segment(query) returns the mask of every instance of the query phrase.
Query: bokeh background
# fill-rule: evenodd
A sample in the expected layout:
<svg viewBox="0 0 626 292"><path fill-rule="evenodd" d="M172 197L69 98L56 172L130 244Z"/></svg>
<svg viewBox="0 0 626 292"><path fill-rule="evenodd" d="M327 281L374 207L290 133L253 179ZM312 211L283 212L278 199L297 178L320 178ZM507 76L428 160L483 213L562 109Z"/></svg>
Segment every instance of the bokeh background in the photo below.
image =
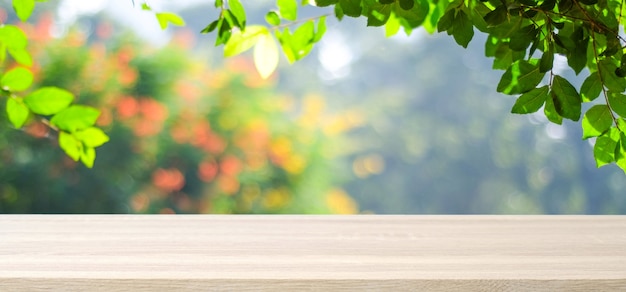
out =
<svg viewBox="0 0 626 292"><path fill-rule="evenodd" d="M592 141L581 141L580 124L565 121L563 126L551 124L540 114L520 116L508 113L516 98L499 94L495 90L501 71L491 70L491 60L484 56L484 38L478 34L467 49L460 48L447 35L429 35L422 31L385 38L383 29L366 28L363 20L330 21L326 36L307 58L291 66L283 59L277 73L267 80L260 79L248 54L224 60L221 49L213 47L214 35L199 35L199 31L216 16L211 1L148 1L155 10L174 11L185 17L188 26L161 31L153 15L127 0L103 1L64 0L39 3L30 24L20 24L31 38L30 47L37 61L34 69L37 84L65 87L78 95L78 102L99 108L103 112L97 123L112 137L110 142L99 148L93 170L69 160L58 146L55 134L37 121L22 130L13 130L6 118L3 99L0 103L0 213L246 213L511 214L626 214L626 176L613 164L596 170L592 154ZM246 4L249 23L263 23L264 13L273 7L273 1L251 1ZM3 23L17 23L9 1L2 0L0 5ZM309 7L300 11L301 18L329 12L320 8ZM563 60L557 60L557 71L576 80Z"/></svg>

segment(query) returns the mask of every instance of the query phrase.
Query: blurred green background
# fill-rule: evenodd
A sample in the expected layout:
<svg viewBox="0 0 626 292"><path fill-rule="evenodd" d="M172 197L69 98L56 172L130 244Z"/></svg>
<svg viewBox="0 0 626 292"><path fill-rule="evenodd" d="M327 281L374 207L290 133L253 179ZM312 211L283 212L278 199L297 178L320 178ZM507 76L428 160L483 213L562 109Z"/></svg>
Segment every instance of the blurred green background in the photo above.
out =
<svg viewBox="0 0 626 292"><path fill-rule="evenodd" d="M127 1L62 1L38 4L33 22L22 25L29 35L38 66L33 68L40 86L51 85L67 88L78 96L78 103L92 105L103 111L98 123L112 139L99 149L93 170L71 161L58 147L55 133L35 121L23 131L14 130L6 119L3 100L0 106L0 213L314 213L517 214L626 214L626 180L623 172L613 165L596 169L590 142L581 140L580 124L567 122L562 126L551 124L541 115L520 116L508 113L515 100L494 91L501 72L491 70L491 61L484 56L484 40L477 36L466 50L456 45L450 37L417 31L410 35L385 39L381 29L367 28L362 20L331 21L325 38L307 58L291 66L282 60L278 73L263 81L255 71L250 54L230 59L221 58L221 48L212 47L213 36L198 33L213 17L212 3L196 4L192 1L150 1L152 8L179 12L187 21L187 27L160 31L156 20ZM250 23L262 23L264 13L273 6L271 1L255 1L247 6ZM9 1L1 1L5 22L16 22ZM310 7L301 12L301 17L318 15L327 11ZM561 73L574 79L564 64Z"/></svg>

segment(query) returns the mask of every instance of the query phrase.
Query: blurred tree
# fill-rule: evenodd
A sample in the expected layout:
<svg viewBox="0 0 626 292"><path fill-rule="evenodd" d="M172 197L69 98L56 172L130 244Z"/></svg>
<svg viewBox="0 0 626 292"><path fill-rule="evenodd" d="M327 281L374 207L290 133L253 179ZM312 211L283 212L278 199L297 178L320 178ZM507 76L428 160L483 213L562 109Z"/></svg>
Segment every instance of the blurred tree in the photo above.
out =
<svg viewBox="0 0 626 292"><path fill-rule="evenodd" d="M131 35L111 38L112 26L106 23L97 25L90 43L80 30L73 30L63 38L53 39L48 35L50 22L44 17L38 24L23 29L30 35L32 56L45 66L34 69L36 82L42 86L53 85L68 89L75 93L80 103L97 107L102 113L96 123L111 136L111 141L100 148L95 168L89 170L64 157L58 148L49 146L57 143L59 137L41 122L34 122L24 129L26 135L5 125L0 129L0 182L0 213L32 212L37 213L351 213L358 211L355 202L337 186L339 182L332 171L340 161L335 150L341 148L342 139L338 136L330 136L325 129L334 119L320 104L321 98L311 94L302 104L292 97L276 94L272 80L262 80L255 74L253 65L244 59L232 59L222 68L209 68L207 59L195 58L188 49L194 38L183 32L175 37L172 45L159 49L148 46Z"/></svg>

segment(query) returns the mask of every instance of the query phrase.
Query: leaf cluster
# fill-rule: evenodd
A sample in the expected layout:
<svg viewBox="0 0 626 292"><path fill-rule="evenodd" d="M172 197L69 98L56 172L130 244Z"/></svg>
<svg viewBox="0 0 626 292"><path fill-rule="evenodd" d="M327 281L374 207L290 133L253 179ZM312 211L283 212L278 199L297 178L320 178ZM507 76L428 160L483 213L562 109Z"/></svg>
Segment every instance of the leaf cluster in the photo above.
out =
<svg viewBox="0 0 626 292"><path fill-rule="evenodd" d="M565 119L579 121L582 115L583 138L597 138L594 154L598 167L613 162L626 171L626 135L626 121L626 56L624 52L626 41L620 34L620 28L623 24L626 7L622 1L612 0L527 0L520 1L496 0L317 0L313 4L320 7L333 7L336 18L340 20L347 17L366 17L368 26L384 26L386 35L391 36L399 32L401 28L408 34L420 26L430 33L446 31L460 46L467 47L473 38L476 31L486 34L485 55L493 58L493 69L504 71L496 89L500 93L516 96L516 101L510 112L518 114L534 113L542 109L547 119L559 125ZM270 12L265 16L270 28L255 26L253 32L233 31L241 36L225 41L225 56L232 56L259 43L265 45L270 29L296 24L295 0L277 1L278 10ZM275 33L289 62L297 60L310 51L310 46L320 39L324 31L321 18L316 33L312 24L304 24L292 33L287 29ZM575 74L588 74L581 87L577 88L554 67L556 56L564 57ZM274 49L261 50L275 63ZM593 102L592 106L583 114L583 103ZM268 77L267 70L257 64L264 77ZM281 20L291 21L288 25L282 24ZM257 53L254 59L261 58L262 53ZM603 96L603 102L596 101L599 96Z"/></svg>
<svg viewBox="0 0 626 292"><path fill-rule="evenodd" d="M95 148L101 146L110 139L101 129L94 127L101 111L91 107L79 105L72 105L75 98L72 93L61 88L51 86L32 89L35 78L30 68L33 64L32 58L27 49L28 41L26 34L17 26L7 24L0 26L0 62L4 63L8 55L12 57L16 64L10 69L3 72L0 78L0 88L2 96L6 97L6 106L7 116L12 125L17 129L24 127L31 119L41 119L44 123L59 133L58 138L59 145L69 157L76 161L80 160L87 167L92 168L96 157ZM13 0L13 7L17 15L22 21L26 21L32 13L35 6L35 0Z"/></svg>

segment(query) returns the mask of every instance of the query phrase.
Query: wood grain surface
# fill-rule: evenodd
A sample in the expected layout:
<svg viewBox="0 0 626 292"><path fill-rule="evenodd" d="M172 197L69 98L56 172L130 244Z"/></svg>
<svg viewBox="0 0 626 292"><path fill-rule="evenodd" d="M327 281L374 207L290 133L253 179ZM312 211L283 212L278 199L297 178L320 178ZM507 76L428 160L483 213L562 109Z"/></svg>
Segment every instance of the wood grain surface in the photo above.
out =
<svg viewBox="0 0 626 292"><path fill-rule="evenodd" d="M358 215L354 216L246 215L231 216L209 215L0 215L0 291L298 291L302 290L325 291L337 290L344 291L626 291L626 216L420 216Z"/></svg>

